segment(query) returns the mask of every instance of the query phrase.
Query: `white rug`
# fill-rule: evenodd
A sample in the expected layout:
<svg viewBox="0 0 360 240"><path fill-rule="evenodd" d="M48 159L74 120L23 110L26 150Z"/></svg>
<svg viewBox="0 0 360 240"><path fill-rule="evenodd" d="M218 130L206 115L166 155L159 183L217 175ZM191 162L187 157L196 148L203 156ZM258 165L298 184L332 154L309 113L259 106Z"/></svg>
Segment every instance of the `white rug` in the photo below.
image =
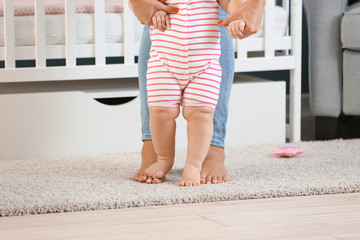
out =
<svg viewBox="0 0 360 240"><path fill-rule="evenodd" d="M140 153L67 158L41 159L0 160L0 216L7 216L72 211L94 210L146 206L246 199L297 196L306 195L360 192L360 139L352 140L339 140L320 142L302 142L290 144L297 147L306 149L306 152L293 158L281 158L272 154L272 150L282 145L267 145L232 148L226 149L226 166L231 179L228 183L188 188L176 186L181 177L184 164L185 152L177 152L174 168L169 172L166 182L158 185L150 185L132 181L131 177L140 165Z"/></svg>

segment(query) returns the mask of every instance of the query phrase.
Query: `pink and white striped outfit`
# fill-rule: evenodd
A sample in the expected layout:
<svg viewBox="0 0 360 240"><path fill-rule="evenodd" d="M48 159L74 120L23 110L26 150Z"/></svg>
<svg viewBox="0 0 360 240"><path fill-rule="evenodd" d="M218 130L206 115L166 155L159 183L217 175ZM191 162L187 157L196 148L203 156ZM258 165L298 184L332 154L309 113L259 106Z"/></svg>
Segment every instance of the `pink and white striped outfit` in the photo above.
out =
<svg viewBox="0 0 360 240"><path fill-rule="evenodd" d="M187 106L207 106L215 109L217 102L220 88L221 74L221 68L219 63L220 51L220 34L218 22L219 18L219 5L216 0L165 0L168 6L180 8L178 14L169 14L171 23L171 27L162 32L151 26L150 35L152 44L150 52L150 58L148 62L147 81L148 103L149 107L154 106L170 107Z"/></svg>

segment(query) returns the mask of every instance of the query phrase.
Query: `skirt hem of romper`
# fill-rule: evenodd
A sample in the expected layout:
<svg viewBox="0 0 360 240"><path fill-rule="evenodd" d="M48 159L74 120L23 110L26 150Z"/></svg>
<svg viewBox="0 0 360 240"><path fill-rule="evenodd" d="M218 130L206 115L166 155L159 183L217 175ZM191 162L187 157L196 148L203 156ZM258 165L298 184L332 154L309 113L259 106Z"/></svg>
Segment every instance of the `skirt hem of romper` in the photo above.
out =
<svg viewBox="0 0 360 240"><path fill-rule="evenodd" d="M208 107L214 110L215 110L216 106L209 104L197 104L187 103L185 104L181 104L181 107L189 106L192 107ZM180 105L175 105L159 104L148 104L149 108L152 107L164 107L169 108L176 107L180 107Z"/></svg>
<svg viewBox="0 0 360 240"><path fill-rule="evenodd" d="M172 104L174 105L166 104L149 104L148 102L148 105L149 109L151 107L168 107L166 108L175 107L180 107L180 105L178 104Z"/></svg>

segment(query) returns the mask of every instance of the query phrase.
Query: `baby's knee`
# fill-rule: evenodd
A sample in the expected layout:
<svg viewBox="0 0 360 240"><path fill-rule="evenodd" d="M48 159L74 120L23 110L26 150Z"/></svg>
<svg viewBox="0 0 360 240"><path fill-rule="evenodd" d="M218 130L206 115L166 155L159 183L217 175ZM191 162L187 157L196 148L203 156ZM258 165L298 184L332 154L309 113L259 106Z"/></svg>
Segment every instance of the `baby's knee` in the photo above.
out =
<svg viewBox="0 0 360 240"><path fill-rule="evenodd" d="M179 116L180 110L178 107L151 107L150 106L149 111L151 115L155 114L157 117L164 118L176 119Z"/></svg>
<svg viewBox="0 0 360 240"><path fill-rule="evenodd" d="M213 119L214 111L215 110L209 107L190 107L188 106L183 108L183 117L188 121L194 119L202 120L206 120Z"/></svg>

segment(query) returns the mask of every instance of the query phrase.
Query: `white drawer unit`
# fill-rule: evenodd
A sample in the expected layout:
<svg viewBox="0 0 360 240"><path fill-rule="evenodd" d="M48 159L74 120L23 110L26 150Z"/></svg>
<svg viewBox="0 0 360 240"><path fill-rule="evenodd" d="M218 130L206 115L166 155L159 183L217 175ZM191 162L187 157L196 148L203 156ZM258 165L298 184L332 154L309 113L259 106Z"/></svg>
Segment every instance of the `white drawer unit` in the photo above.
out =
<svg viewBox="0 0 360 240"><path fill-rule="evenodd" d="M131 152L139 152L141 147L140 97L119 105L105 105L92 98L130 97L138 95L137 82L133 79L126 82L122 78L122 84L116 85L117 80L101 81L97 83L103 85L103 91L98 85L95 92L91 89L94 82L83 82L82 91L79 80L76 85L71 85L74 90L68 91L66 85L40 87L33 84L21 93L18 86L2 86L0 93L0 159L10 158L55 157L120 153ZM233 87L230 100L230 107L227 128L226 146L238 146L268 143L285 143L285 82L279 82L249 79L235 81ZM186 148L186 121L180 116L178 122L176 145L178 150Z"/></svg>
<svg viewBox="0 0 360 240"><path fill-rule="evenodd" d="M97 82L86 81L82 82L82 91L80 91L81 81L71 82L71 88L79 90L67 91L68 87L63 83L59 85L51 85L25 86L24 93L14 93L13 89L18 90L19 86L4 86L0 92L0 159L9 158L40 157L57 157L81 155L92 155L125 152L140 152L141 141L140 102L138 97L131 101L120 105L105 105L93 99L93 97L101 98L138 96L137 80L128 81L121 79L107 81L103 80ZM6 88L8 93L4 94Z"/></svg>

